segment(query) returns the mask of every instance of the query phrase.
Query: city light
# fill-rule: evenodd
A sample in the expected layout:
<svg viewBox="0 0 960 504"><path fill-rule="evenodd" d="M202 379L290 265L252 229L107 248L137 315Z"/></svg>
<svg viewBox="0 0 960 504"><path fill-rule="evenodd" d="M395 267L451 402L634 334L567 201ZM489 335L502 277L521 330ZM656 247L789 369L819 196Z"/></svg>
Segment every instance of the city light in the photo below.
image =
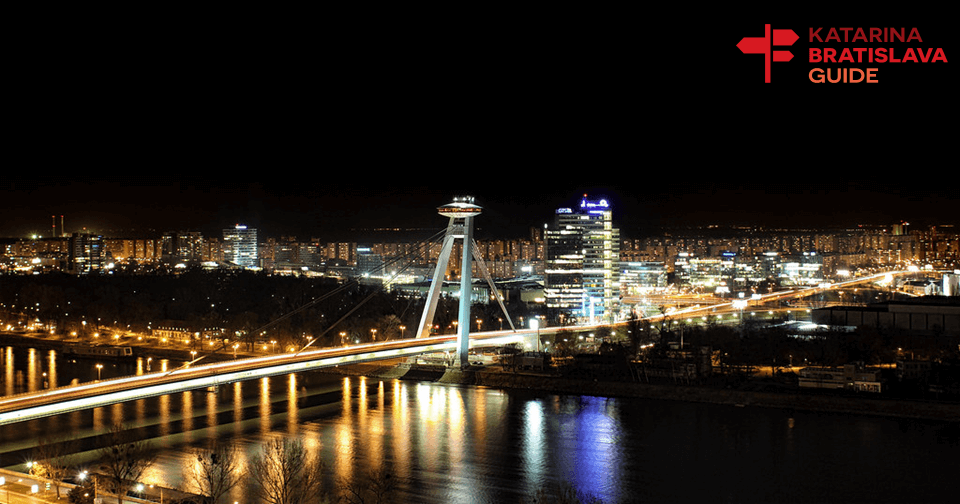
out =
<svg viewBox="0 0 960 504"><path fill-rule="evenodd" d="M457 350L456 336L438 336L413 340L361 344L345 350L338 348L307 351L273 356L233 360L211 364L178 369L164 373L152 373L88 384L51 390L12 398L0 398L0 425L128 401L140 398L154 397L185 390L203 389L210 386L347 364L430 353ZM490 335L474 341L474 346L489 346L494 347L523 342L528 335L511 333L504 335ZM10 410L19 402L24 400L46 402L49 404ZM243 366L243 371L229 371L237 366ZM95 392L91 397L71 398L84 395ZM102 366L98 364L98 373Z"/></svg>
<svg viewBox="0 0 960 504"><path fill-rule="evenodd" d="M447 491L440 499L503 498L506 488L535 491L541 482L566 480L598 492L636 491L635 456L655 461L670 460L646 439L638 452L628 420L636 403L618 397L676 387L675 397L737 397L738 404L705 406L697 427L719 418L722 431L731 418L749 434L758 398L782 392L786 413L771 430L773 447L758 457L738 457L741 434L728 443L699 443L682 421L656 433L719 453L730 474L766 474L740 468L740 462L782 458L783 436L802 428L809 438L816 415L793 415L803 390L827 384L844 390L833 399L858 401L860 397L887 391L923 399L924 411L943 395L957 394L941 367L957 360L954 325L960 237L951 223L956 191L924 179L925 188L902 198L901 190L922 176L903 175L890 192L853 196L867 182L843 182L842 191L819 190L842 178L833 172L815 188L797 171L787 184L729 191L746 173L729 173L729 182L699 184L691 169L671 169L667 184L644 169L587 167L579 177L626 170L628 183L610 187L602 197L575 188L559 198L547 182L566 168L534 170L543 181L523 186L514 179L528 169L479 166L449 170L450 181L469 171L498 185L478 198L437 196L429 189L395 193L366 186L360 192L321 172L316 180L286 177L283 191L230 181L229 187L180 180L146 196L137 189L105 180L102 186L78 187L65 178L58 198L30 190L5 191L11 211L0 225L17 231L0 245L1 323L13 340L33 338L41 343L28 356L4 350L0 427L21 452L32 440L17 439L17 424L38 435L62 413L93 411L94 424L80 427L82 433L121 418L174 442L168 449L200 444L220 434L306 438L337 472L325 479L359 482L360 470L383 466L405 493L409 481L469 489L474 473L484 477L491 460L473 459L503 448L505 465L520 457L520 466L491 466L510 478L492 483L499 488L460 495ZM849 480L856 464L838 464L836 478L792 481L777 468L754 484L699 487L775 495L785 489L800 501L809 482ZM614 498L613 503L652 496L682 501L698 485L656 485L692 477L655 462L639 493ZM375 378L353 378L343 388L292 374L365 363L363 370L395 366L376 386ZM891 499L904 500L894 479L839 489L838 495L891 490ZM902 361L916 361L935 369L914 383L892 376ZM857 446L831 445L817 452L825 459L849 461ZM840 380L841 360L859 360L856 379ZM67 230L45 208L76 212ZM132 479L176 485L177 476L158 473ZM517 395L505 385L542 389L551 393ZM29 492L53 494L27 482L15 485L25 498ZM271 377L291 375L286 398ZM329 401L342 401L344 415L330 415ZM903 489L925 500L923 484ZM443 387L416 376L443 375ZM423 449L424 459L405 459L406 453ZM39 475L41 463L19 460ZM144 482L131 487L156 498ZM939 209L919 221L919 209ZM457 357L469 355L469 365L456 366ZM247 489L217 500L231 502ZM411 307L437 302L417 314ZM408 209L426 215L407 220ZM539 358L539 367L517 363ZM370 296L362 310L352 303Z"/></svg>

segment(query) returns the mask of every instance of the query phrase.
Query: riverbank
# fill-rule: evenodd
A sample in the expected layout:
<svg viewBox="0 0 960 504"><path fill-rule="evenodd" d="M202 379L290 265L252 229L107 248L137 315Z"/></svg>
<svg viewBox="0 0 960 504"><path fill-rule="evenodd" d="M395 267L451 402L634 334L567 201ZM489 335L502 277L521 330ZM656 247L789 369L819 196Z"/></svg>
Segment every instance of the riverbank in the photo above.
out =
<svg viewBox="0 0 960 504"><path fill-rule="evenodd" d="M39 335L4 333L0 332L0 345L28 346L40 350L52 350L67 353L71 347L78 346L95 347L87 342L75 338L71 339L61 338L46 338ZM133 354L127 357L141 357L166 358L176 360L189 361L193 358L189 348L168 348L153 346L146 343L134 343L125 341L115 345L107 342L99 346L109 346L130 347ZM200 352L198 355L209 361L218 361L234 359L232 350L222 350L210 352ZM242 358L259 356L264 354L256 352L237 351L237 357ZM110 356L97 356L104 359Z"/></svg>
<svg viewBox="0 0 960 504"><path fill-rule="evenodd" d="M508 389L532 390L552 393L697 402L726 405L733 407L764 407L843 414L854 414L953 422L960 422L960 404L928 401L917 401L828 394L798 390L793 392L768 392L699 386L606 381L560 377L546 374L518 373L503 370L496 366L468 370L444 369L440 367L399 365L359 364L326 369L325 372L349 375L362 375L386 379L432 381L440 383Z"/></svg>

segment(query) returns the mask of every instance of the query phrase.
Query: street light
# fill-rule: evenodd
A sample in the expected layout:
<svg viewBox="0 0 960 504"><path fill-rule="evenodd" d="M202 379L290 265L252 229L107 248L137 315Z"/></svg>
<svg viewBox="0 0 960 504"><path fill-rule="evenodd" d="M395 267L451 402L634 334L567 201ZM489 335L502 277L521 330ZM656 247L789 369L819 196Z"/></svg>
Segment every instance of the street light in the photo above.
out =
<svg viewBox="0 0 960 504"><path fill-rule="evenodd" d="M98 372L98 381L102 380L101 379L101 371L103 367L103 365L98 363L96 366L95 366Z"/></svg>
<svg viewBox="0 0 960 504"><path fill-rule="evenodd" d="M98 481L96 477L92 477L92 480L94 488L94 502L98 502ZM78 474L78 479L82 482L88 476L88 472L85 470Z"/></svg>
<svg viewBox="0 0 960 504"><path fill-rule="evenodd" d="M159 489L160 499L160 504L163 504L163 488L162 486L160 487L156 487L157 488ZM150 484L149 486L151 489L156 488L154 484Z"/></svg>
<svg viewBox="0 0 960 504"><path fill-rule="evenodd" d="M536 341L537 343L537 352L540 352L540 342L539 323L539 319L535 318L531 318L529 321L529 329L535 329L537 333Z"/></svg>

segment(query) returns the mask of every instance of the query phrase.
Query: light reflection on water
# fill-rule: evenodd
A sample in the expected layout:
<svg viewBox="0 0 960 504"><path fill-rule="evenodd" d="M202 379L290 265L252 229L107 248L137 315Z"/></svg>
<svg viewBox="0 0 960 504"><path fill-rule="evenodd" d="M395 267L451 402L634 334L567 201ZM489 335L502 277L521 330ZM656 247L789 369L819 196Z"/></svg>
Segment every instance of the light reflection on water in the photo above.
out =
<svg viewBox="0 0 960 504"><path fill-rule="evenodd" d="M280 436L302 440L310 453L320 452L326 467L326 490L333 492L338 481L358 481L371 471L386 470L397 484L395 502L470 503L518 502L547 485L565 482L608 503L702 501L731 502L778 501L857 500L884 502L911 500L941 502L937 481L948 481L952 472L943 464L928 462L953 458L959 449L956 429L910 421L658 401L629 400L516 391L314 373L273 377L224 385L215 393L203 389L28 422L0 432L0 467L23 463L36 439L45 432L66 431L86 440L90 451L94 435L118 421L136 425L164 451L143 482L173 488L185 486L184 472L196 462L189 451L213 439L236 442L241 448L244 467L265 441ZM42 384L42 372L48 372L51 383L90 378L90 362L67 366L56 354L3 348L3 389L19 391ZM235 489L230 501L249 502L249 487ZM131 375L152 364L137 361L129 366ZM81 454L80 461L92 461L92 451ZM869 474L870 485L856 484Z"/></svg>
<svg viewBox="0 0 960 504"><path fill-rule="evenodd" d="M195 462L189 450L215 438L235 441L241 445L245 466L264 442L278 435L303 440L309 452L320 451L327 469L327 488L333 490L338 481L355 481L382 469L393 475L401 502L450 502L461 503L516 501L563 474L613 503L617 494L596 479L617 471L610 454L599 454L611 446L591 447L592 437L578 439L584 431L579 421L596 421L603 414L590 402L586 408L564 407L557 419L556 403L550 397L518 402L506 393L491 389L448 386L424 382L384 381L368 377L302 376L291 375L223 386L218 394L200 390L89 411L94 430L103 429L117 421L131 421L150 430L164 454L145 476L145 483L173 487L185 485L184 470ZM230 497L241 502L251 489L241 487ZM316 399L335 387L339 392L328 401ZM257 396L245 399L243 392L251 385ZM565 455L557 448L577 450L580 454ZM310 389L300 383L304 381L312 381ZM522 408L514 414L507 410L516 407Z"/></svg>

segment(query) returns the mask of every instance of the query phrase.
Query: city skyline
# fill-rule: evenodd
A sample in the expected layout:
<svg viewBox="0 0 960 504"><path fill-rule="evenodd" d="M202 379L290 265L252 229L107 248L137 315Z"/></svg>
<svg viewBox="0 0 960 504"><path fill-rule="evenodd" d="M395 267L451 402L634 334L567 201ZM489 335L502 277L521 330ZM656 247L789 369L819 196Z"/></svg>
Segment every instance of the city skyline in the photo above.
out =
<svg viewBox="0 0 960 504"><path fill-rule="evenodd" d="M258 182L226 182L196 177L94 177L82 180L43 178L9 180L0 185L0 237L23 237L33 233L48 235L55 215L59 229L61 214L68 233L81 229L157 231L196 230L212 235L239 223L260 229L263 236L297 236L301 238L336 236L360 229L383 228L442 228L446 222L436 214L436 208L460 194L472 194L485 213L478 218L478 232L489 236L526 234L528 230L551 221L556 208L574 205L583 194L610 200L615 221L627 236L662 226L696 226L719 225L810 227L896 224L902 220L920 225L956 224L957 192L933 181L923 182L754 183L718 181L693 175L684 181L639 177L630 185L546 187L535 180L456 186L447 184L401 185L324 182L318 185L308 181Z"/></svg>

